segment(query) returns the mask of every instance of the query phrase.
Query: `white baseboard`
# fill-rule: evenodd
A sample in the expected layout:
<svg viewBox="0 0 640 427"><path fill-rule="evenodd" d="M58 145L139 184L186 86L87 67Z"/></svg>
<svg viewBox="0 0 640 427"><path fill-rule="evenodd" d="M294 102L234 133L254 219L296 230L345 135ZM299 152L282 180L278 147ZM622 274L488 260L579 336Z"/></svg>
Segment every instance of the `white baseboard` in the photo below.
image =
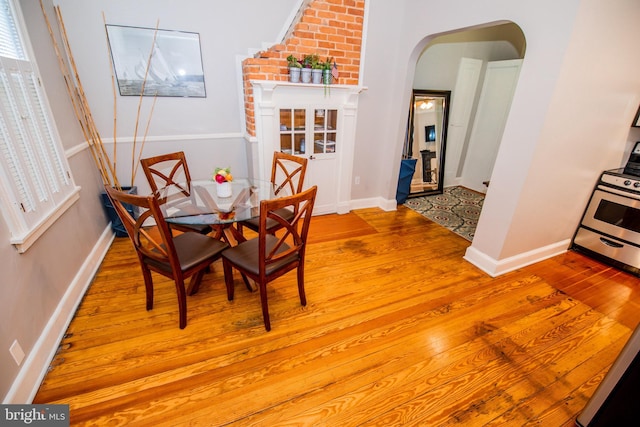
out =
<svg viewBox="0 0 640 427"><path fill-rule="evenodd" d="M463 258L491 276L495 277L509 272L566 252L571 244L571 240L567 239L553 244L507 258L501 260L497 260L476 249L473 244L467 249Z"/></svg>
<svg viewBox="0 0 640 427"><path fill-rule="evenodd" d="M377 207L385 211L393 211L397 210L397 203L395 199L391 200L385 199L381 197L374 197L374 198L351 200L350 203L350 210L359 209L363 209L368 208Z"/></svg>
<svg viewBox="0 0 640 427"><path fill-rule="evenodd" d="M35 344L22 366L3 402L5 404L28 404L32 402L40 386L57 351L61 341L85 293L92 281L114 238L114 234L109 224L69 286Z"/></svg>

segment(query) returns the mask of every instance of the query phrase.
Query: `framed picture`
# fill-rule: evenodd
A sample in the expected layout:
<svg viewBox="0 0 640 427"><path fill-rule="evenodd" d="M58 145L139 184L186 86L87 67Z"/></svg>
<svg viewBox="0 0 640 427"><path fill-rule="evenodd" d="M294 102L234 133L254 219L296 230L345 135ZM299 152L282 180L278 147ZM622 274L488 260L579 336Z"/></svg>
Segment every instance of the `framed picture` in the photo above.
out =
<svg viewBox="0 0 640 427"><path fill-rule="evenodd" d="M631 126L634 127L640 127L640 106L635 116Z"/></svg>
<svg viewBox="0 0 640 427"><path fill-rule="evenodd" d="M120 94L124 96L140 96L144 86L144 96L183 97L206 97L199 33L124 26L106 25L110 51Z"/></svg>
<svg viewBox="0 0 640 427"><path fill-rule="evenodd" d="M430 142L435 142L436 140L435 125L427 125L429 126L425 126L425 142L429 143Z"/></svg>

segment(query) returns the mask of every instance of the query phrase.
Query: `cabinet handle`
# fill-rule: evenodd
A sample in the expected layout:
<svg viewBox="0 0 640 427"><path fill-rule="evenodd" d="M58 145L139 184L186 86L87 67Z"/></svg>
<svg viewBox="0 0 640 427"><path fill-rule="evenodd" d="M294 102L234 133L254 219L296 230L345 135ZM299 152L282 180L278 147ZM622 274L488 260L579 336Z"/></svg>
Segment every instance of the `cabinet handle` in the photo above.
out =
<svg viewBox="0 0 640 427"><path fill-rule="evenodd" d="M308 158L311 160L315 159L315 156L312 155Z"/></svg>

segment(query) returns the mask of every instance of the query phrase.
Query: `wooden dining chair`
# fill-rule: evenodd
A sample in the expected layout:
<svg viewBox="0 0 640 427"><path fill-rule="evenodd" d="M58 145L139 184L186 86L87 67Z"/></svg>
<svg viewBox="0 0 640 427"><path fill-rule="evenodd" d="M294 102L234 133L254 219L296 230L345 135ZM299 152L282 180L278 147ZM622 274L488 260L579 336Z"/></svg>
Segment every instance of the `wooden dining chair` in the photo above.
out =
<svg viewBox="0 0 640 427"><path fill-rule="evenodd" d="M185 156L184 152L180 151L147 158L140 159L142 168L153 194L162 188L171 185L175 185L185 196L191 196L191 178ZM170 228L181 231L195 231L202 234L207 234L213 231L213 227L206 224L170 224Z"/></svg>
<svg viewBox="0 0 640 427"><path fill-rule="evenodd" d="M227 250L222 253L223 266L228 299L232 301L234 297L234 288L233 269L238 270L242 275L250 278L258 284L260 295L264 324L267 331L271 330L267 299L267 284L275 279L296 268L298 289L301 305L306 306L306 298L304 286L304 266L307 237L317 190L317 185L309 189L291 196L261 201L260 206L259 228L258 237L243 242ZM271 234L269 226L270 221L275 222L281 230L278 235ZM291 218L285 218L279 214L284 209L297 213Z"/></svg>
<svg viewBox="0 0 640 427"><path fill-rule="evenodd" d="M219 258L228 245L210 236L191 231L173 236L164 218L157 198L153 195L143 196L129 194L105 185L105 189L112 204L120 218L135 249L141 266L146 292L146 308L150 311L153 307L154 290L151 271L155 272L174 280L178 299L179 315L179 325L182 330L187 325L187 308L186 295L192 295L197 292L206 269L213 262ZM124 206L127 205L137 207L140 214L136 220ZM146 225L147 220L155 222L156 231L151 231ZM190 277L189 286L185 290L185 280Z"/></svg>
<svg viewBox="0 0 640 427"><path fill-rule="evenodd" d="M274 187L274 193L276 197L284 194L293 195L302 191L307 167L308 159L280 152L274 152L272 163L271 177L270 180ZM254 218L249 220L243 221L237 224L238 231L242 234L244 226L256 232L259 230L259 218ZM279 224L275 221L269 220L267 226L268 231L272 234L280 228ZM292 218L295 214L293 211L285 208L283 211L279 212L280 216L286 219Z"/></svg>

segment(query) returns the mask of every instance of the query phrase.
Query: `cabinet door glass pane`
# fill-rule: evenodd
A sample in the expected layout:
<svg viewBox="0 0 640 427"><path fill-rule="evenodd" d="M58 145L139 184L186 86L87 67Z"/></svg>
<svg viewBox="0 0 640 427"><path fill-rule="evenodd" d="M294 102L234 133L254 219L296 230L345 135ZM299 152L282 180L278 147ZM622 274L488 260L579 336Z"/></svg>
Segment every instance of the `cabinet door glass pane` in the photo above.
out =
<svg viewBox="0 0 640 427"><path fill-rule="evenodd" d="M294 112L295 121L295 125L294 130L299 131L304 131L306 126L306 111L303 109L295 109Z"/></svg>
<svg viewBox="0 0 640 427"><path fill-rule="evenodd" d="M295 149L294 154L296 155L300 155L305 154L305 135L303 134L296 134L295 137Z"/></svg>
<svg viewBox="0 0 640 427"><path fill-rule="evenodd" d="M327 115L326 120L327 125L326 129L335 131L336 130L337 122L337 110L327 110L326 115Z"/></svg>
<svg viewBox="0 0 640 427"><path fill-rule="evenodd" d="M337 110L316 109L314 115L314 145L313 152L317 154L326 153L334 153L336 150L336 134Z"/></svg>
<svg viewBox="0 0 640 427"><path fill-rule="evenodd" d="M292 143L291 134L281 134L280 137L280 151L284 152L285 153L291 153L292 147Z"/></svg>
<svg viewBox="0 0 640 427"><path fill-rule="evenodd" d="M291 110L287 109L283 109L281 110L280 111L280 131L284 131L291 130L292 128L292 119Z"/></svg>
<svg viewBox="0 0 640 427"><path fill-rule="evenodd" d="M291 154L299 155L305 153L305 127L306 113L304 109L280 109L280 151Z"/></svg>

